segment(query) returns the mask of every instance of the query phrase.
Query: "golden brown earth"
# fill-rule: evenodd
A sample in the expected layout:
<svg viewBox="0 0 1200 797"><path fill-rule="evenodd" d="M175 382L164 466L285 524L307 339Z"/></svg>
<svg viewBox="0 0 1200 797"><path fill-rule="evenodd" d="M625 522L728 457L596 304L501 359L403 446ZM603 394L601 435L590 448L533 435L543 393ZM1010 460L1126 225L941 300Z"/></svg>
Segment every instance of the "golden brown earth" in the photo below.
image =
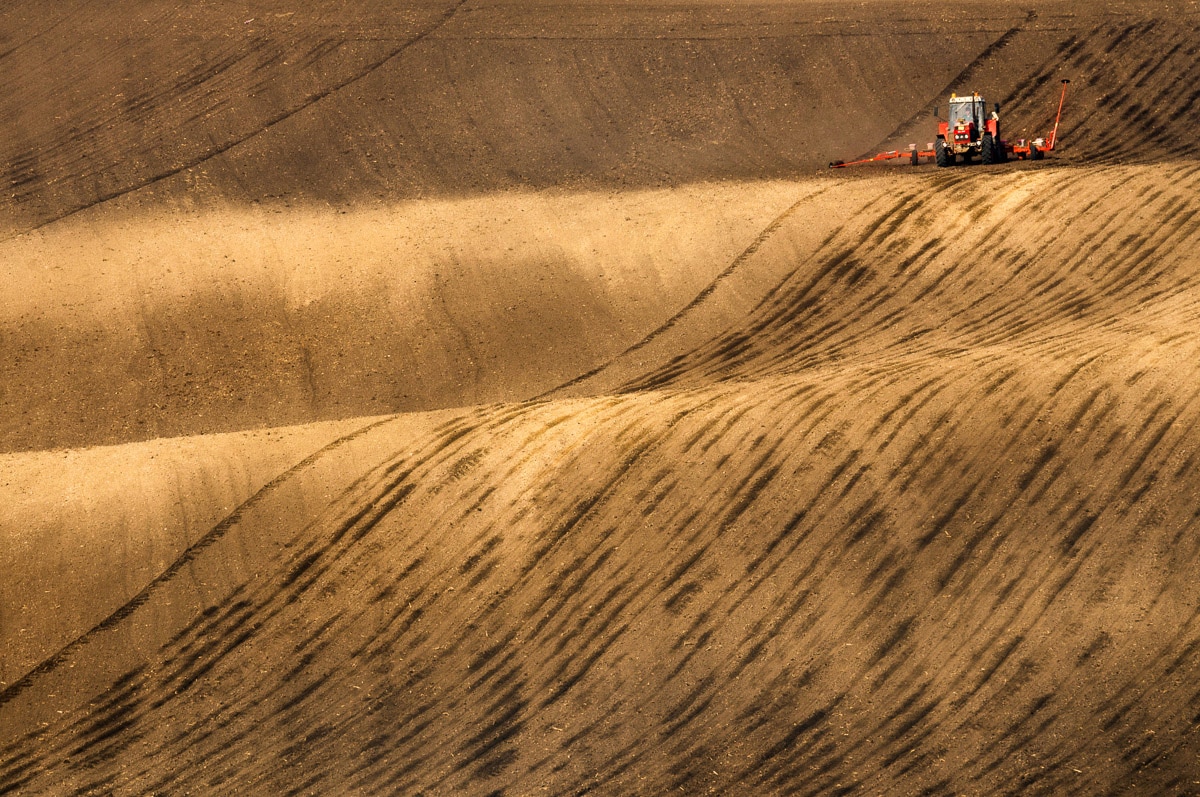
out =
<svg viewBox="0 0 1200 797"><path fill-rule="evenodd" d="M0 264L0 794L930 794L1200 795L1200 6L1195 2L772 2L377 2L9 2L0 11L0 166ZM1072 80L1059 148L1047 161L947 169L887 165L828 172L826 162L930 140L936 106L955 90L999 101L1009 138L1045 134L1066 78Z"/></svg>

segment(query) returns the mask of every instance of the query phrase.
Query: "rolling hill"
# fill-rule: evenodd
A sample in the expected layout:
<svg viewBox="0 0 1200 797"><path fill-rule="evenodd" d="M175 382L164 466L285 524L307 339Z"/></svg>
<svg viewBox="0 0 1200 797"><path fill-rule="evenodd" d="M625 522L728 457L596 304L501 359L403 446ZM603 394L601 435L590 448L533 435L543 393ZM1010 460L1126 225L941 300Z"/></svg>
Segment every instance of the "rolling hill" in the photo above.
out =
<svg viewBox="0 0 1200 797"><path fill-rule="evenodd" d="M0 70L12 85L0 148L13 185L2 207L9 280L0 311L3 356L0 557L0 791L36 794L1193 794L1200 788L1200 352L1200 167L1194 146L1200 9L1181 3L937 4L918 2L715 4L481 3L386 5L215 3L184 9L156 2L9 7L0 24ZM1044 133L1063 78L1073 81L1059 149L1050 160L993 167L822 169L829 160L921 141L949 91L975 90L1000 103L1010 136Z"/></svg>

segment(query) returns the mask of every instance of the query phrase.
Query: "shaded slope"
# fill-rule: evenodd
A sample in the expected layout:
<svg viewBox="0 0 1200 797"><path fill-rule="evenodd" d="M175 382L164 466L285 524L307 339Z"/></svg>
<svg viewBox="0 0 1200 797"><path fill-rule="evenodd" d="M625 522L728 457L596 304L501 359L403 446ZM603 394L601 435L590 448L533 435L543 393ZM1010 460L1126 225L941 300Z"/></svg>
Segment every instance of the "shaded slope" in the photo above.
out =
<svg viewBox="0 0 1200 797"><path fill-rule="evenodd" d="M1060 79L1072 80L1059 137L1062 147L1054 157L1080 163L1148 161L1196 157L1197 150L1192 131L1200 121L1197 62L1200 21L1194 8L1176 4L1112 5L1089 11L1067 5L1050 5L1033 12L977 56L921 109L867 154L886 148L904 148L912 142L923 148L931 144L938 120L944 117L948 94L975 92L1002 106L1002 134L1008 141L1049 136L1059 101ZM839 156L844 158L856 150L844 149Z"/></svg>
<svg viewBox="0 0 1200 797"><path fill-rule="evenodd" d="M1060 44L1055 60L1036 71L1010 99L1012 106L1023 114L1031 112L1030 99L1060 77L1074 78L1071 111L1066 115L1060 135L1071 144L1066 155L1075 161L1143 161L1197 157L1197 148L1193 132L1200 123L1200 71L1196 56L1200 49L1200 21L1194 13L1105 20L1091 30L1076 32Z"/></svg>
<svg viewBox="0 0 1200 797"><path fill-rule="evenodd" d="M221 577L200 592L181 572L167 578L139 605L3 696L9 738L1 778L32 791L219 790L234 781L255 792L367 790L481 795L545 785L551 793L705 790L816 794L863 786L891 793L1185 793L1199 777L1200 658L1196 532L1200 521L1198 360L1195 165L931 176L941 193L885 191L895 178L851 183L875 204L826 237L824 256L773 263L781 278L729 334L635 380L632 394L450 411L444 423L409 415L366 433L357 454L322 466L330 502L307 522L285 521L269 500L226 533L282 540L229 557L212 547L198 552L193 566ZM970 229L955 230L975 191L998 198L997 225L982 211ZM1044 215L1059 191L1091 198L1076 220ZM1159 229L1141 236L1122 191L1144 197ZM945 244L908 237L909 228L944 227ZM990 267L962 254L990 247L1000 253ZM689 332L686 317L656 342Z"/></svg>
<svg viewBox="0 0 1200 797"><path fill-rule="evenodd" d="M299 10L276 2L180 7L136 1L107 8L102 15L79 3L48 34L28 36L0 62L0 78L14 88L0 103L6 131L0 150L12 190L0 197L5 227L22 230L144 187L146 202L190 205L200 198L287 203L312 200L335 204L547 186L619 187L794 175L830 160L829 147L863 147L875 140L1026 14L990 2L928 16L904 3L822 6L682 4L667 10L579 3L550 7L509 3L360 3ZM21 4L9 19L19 25Z"/></svg>
<svg viewBox="0 0 1200 797"><path fill-rule="evenodd" d="M333 7L309 9L299 16L287 4L263 3L246 19L246 7L223 2L183 8L155 2L120 3L100 12L85 1L60 6L52 23L43 25L45 10L38 4L15 3L5 18L12 42L0 64L10 87L3 104L7 132L4 157L13 191L4 198L11 225L35 226L150 184L246 141L279 121L303 110L397 55L444 23L456 5L411 3L402 8L362 8L350 17ZM378 36L381 26L391 37Z"/></svg>

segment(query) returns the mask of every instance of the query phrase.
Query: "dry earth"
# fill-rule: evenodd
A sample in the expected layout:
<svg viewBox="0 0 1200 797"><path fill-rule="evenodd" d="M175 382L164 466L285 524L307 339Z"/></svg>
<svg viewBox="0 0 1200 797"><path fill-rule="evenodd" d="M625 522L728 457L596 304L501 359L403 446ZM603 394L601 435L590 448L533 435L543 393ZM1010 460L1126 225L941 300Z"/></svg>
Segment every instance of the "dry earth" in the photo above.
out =
<svg viewBox="0 0 1200 797"><path fill-rule="evenodd" d="M0 214L0 794L1200 794L1200 186L1200 9L1195 2L785 2L756 4L527 2L315 3L26 2L0 9L0 158L6 180ZM1059 151L1044 162L955 168L884 166L829 173L826 162L929 139L934 107L954 90L1000 100L1010 137L1045 133L1064 77L1073 80Z"/></svg>

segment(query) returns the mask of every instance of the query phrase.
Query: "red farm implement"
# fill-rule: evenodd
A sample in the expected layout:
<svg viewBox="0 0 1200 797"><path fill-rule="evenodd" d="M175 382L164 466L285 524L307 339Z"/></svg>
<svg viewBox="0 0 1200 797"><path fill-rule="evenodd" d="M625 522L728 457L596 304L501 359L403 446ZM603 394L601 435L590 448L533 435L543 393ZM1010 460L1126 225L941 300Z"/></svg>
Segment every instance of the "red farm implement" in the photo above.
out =
<svg viewBox="0 0 1200 797"><path fill-rule="evenodd" d="M912 165L919 165L922 158L934 160L939 167L948 167L958 162L969 163L976 157L985 165L1002 163L1013 157L1020 159L1041 160L1046 153L1054 150L1058 140L1058 132L1070 80L1062 80L1062 91L1053 129L1047 137L1028 140L1005 141L1000 138L1000 107L997 103L992 112L988 114L985 100L977 94L961 97L952 94L948 106L948 120L939 122L935 141L923 150L911 143L908 149L882 152L870 157L848 162L836 161L830 164L831 169L907 157Z"/></svg>

